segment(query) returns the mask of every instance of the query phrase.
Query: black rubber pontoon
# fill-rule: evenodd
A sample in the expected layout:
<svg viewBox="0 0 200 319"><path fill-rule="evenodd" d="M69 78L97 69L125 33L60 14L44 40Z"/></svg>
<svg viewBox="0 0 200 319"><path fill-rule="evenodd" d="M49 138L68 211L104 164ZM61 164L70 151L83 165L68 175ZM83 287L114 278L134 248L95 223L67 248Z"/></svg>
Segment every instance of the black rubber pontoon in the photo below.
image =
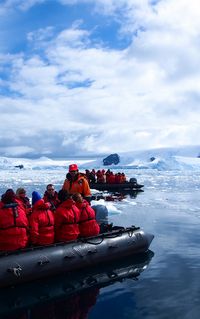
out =
<svg viewBox="0 0 200 319"><path fill-rule="evenodd" d="M153 235L145 232L139 228L134 226L125 229L122 227L115 227L115 230L98 235L98 236L65 243L61 243L47 246L25 249L10 253L0 255L0 287L3 287L20 284L24 282L31 281L38 279L72 271L79 269L82 269L102 263L116 260L125 256L130 256L134 254L147 251L153 239Z"/></svg>
<svg viewBox="0 0 200 319"><path fill-rule="evenodd" d="M145 186L141 184L139 184L136 182L128 182L115 184L103 183L99 183L95 182L97 183L90 183L90 187L91 189L95 189L101 191L107 190L108 191L126 191L130 190L141 191L141 189Z"/></svg>

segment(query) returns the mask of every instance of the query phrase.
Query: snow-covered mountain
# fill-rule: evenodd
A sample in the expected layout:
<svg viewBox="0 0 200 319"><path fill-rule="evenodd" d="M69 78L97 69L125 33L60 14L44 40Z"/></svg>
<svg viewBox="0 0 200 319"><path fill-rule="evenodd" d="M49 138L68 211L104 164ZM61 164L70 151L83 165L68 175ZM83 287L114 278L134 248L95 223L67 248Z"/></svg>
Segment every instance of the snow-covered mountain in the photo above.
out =
<svg viewBox="0 0 200 319"><path fill-rule="evenodd" d="M69 159L56 160L48 158L49 157L41 157L37 159L16 158L0 157L0 169L20 169L20 165L22 169L60 169L66 169L70 163L75 162L81 166L85 163L87 163L87 165L91 162L93 162L93 160Z"/></svg>
<svg viewBox="0 0 200 319"><path fill-rule="evenodd" d="M198 157L200 154L200 146L186 146L188 147L170 148L165 148L155 149L140 151L136 151L125 153L118 153L120 157L120 162L118 165L106 166L104 168L115 168L122 169L126 168L147 169L169 170L178 169L178 170L185 169L200 169L200 158ZM20 165L22 165L24 169L66 169L70 163L77 163L80 169L93 168L102 168L103 166L103 158L89 159L80 159L80 158L56 160L45 157L34 159L16 158L0 157L0 169L5 170L10 169L20 169Z"/></svg>

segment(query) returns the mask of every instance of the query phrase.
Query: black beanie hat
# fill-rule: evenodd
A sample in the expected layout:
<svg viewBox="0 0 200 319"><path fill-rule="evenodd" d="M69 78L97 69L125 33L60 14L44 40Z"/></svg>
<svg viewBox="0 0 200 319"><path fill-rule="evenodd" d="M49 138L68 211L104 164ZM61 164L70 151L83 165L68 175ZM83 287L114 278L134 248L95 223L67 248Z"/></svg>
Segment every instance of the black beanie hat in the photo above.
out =
<svg viewBox="0 0 200 319"><path fill-rule="evenodd" d="M62 202L68 199L69 197L70 199L70 196L66 190L61 189L58 193L58 198L60 201L61 202Z"/></svg>

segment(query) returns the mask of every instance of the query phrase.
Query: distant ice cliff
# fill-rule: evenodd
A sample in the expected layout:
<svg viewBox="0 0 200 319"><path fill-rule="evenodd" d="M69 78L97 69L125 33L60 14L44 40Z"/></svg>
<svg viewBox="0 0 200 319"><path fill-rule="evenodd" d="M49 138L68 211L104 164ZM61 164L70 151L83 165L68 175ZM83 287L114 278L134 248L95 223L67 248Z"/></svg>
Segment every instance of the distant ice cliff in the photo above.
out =
<svg viewBox="0 0 200 319"><path fill-rule="evenodd" d="M187 147L154 149L150 150L142 151L136 151L125 153L119 153L120 157L120 163L117 165L103 166L103 158L91 159L67 159L57 160L44 157L36 159L14 158L0 157L0 169L3 170L14 169L12 170L20 169L15 166L23 165L25 170L29 169L67 169L70 163L77 163L82 171L87 168L91 169L93 168L97 169L100 168L109 169L107 168L124 169L132 168L141 169L173 170L196 170L200 169L200 158L198 157L200 154L200 146L189 146Z"/></svg>

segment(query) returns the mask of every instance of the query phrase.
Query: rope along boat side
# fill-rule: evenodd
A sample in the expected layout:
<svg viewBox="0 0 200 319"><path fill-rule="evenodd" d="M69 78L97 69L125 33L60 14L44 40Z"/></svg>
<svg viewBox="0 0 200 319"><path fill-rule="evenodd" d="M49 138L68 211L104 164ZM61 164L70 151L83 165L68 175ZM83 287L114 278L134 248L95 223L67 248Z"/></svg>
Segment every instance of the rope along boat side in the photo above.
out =
<svg viewBox="0 0 200 319"><path fill-rule="evenodd" d="M24 282L32 281L38 279L52 276L58 274L85 268L118 259L124 256L129 256L138 253L147 251L154 237L153 235L145 232L138 227L133 226L128 228L118 227L114 227L114 230L97 236L64 243L60 243L48 246L37 247L25 249L9 253L2 253L0 256L0 287L3 287L20 284Z"/></svg>

